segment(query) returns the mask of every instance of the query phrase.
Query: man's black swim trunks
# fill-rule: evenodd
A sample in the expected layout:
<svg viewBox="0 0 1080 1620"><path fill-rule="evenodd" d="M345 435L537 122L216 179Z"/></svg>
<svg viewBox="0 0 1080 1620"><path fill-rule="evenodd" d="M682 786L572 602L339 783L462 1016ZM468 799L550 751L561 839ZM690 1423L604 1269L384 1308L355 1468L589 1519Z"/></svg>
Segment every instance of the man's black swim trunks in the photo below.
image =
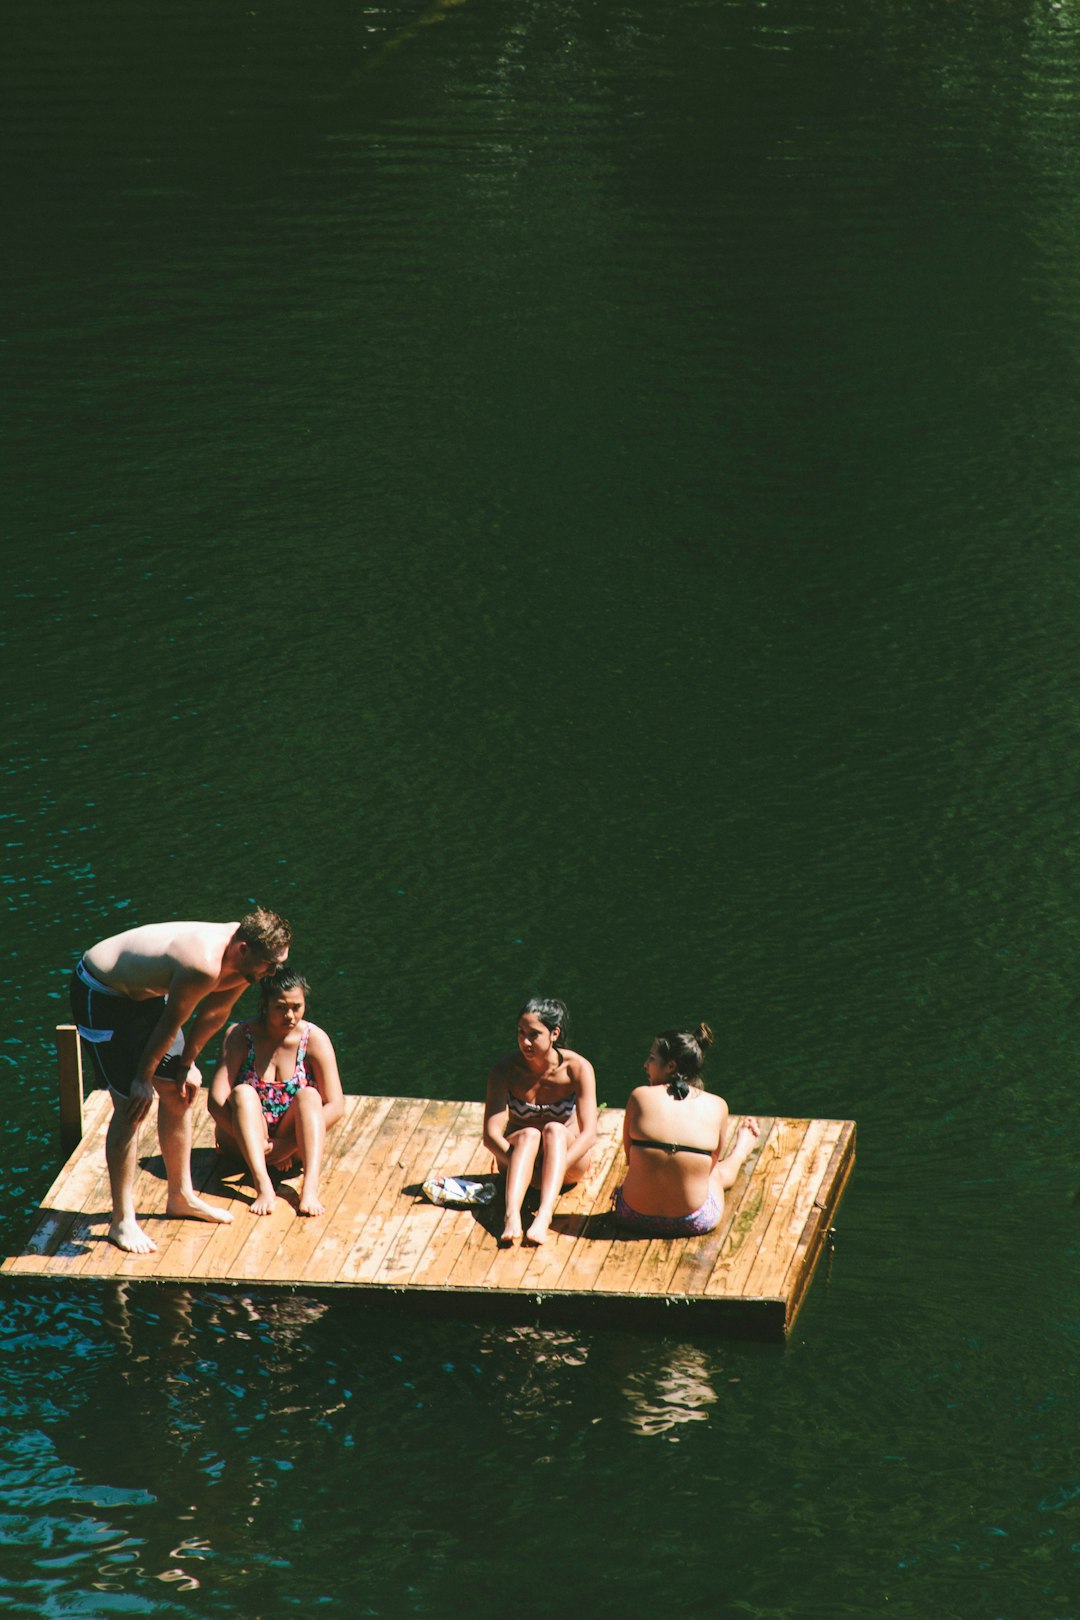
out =
<svg viewBox="0 0 1080 1620"><path fill-rule="evenodd" d="M72 1009L80 1035L89 1046L99 1086L106 1087L123 1097L128 1097L143 1053L165 1005L165 997L134 1000L100 983L81 960L71 975L69 992ZM179 1031L156 1071L156 1078L177 1081L185 1078L188 1069L181 1061L185 1037Z"/></svg>

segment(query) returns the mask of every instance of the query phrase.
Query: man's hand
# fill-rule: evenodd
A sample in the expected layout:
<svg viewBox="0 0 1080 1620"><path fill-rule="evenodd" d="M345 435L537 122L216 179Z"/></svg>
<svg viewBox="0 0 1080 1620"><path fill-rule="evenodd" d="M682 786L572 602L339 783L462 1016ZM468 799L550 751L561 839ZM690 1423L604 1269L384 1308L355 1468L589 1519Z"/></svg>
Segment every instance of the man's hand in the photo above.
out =
<svg viewBox="0 0 1080 1620"><path fill-rule="evenodd" d="M140 1123L146 1116L155 1098L155 1090L153 1084L146 1079L136 1078L132 1083L128 1103L127 1113L130 1121L134 1124Z"/></svg>
<svg viewBox="0 0 1080 1620"><path fill-rule="evenodd" d="M187 1076L178 1082L181 1097L185 1104L189 1106L193 1104L202 1085L202 1077L201 1072L195 1064L191 1064L188 1069Z"/></svg>

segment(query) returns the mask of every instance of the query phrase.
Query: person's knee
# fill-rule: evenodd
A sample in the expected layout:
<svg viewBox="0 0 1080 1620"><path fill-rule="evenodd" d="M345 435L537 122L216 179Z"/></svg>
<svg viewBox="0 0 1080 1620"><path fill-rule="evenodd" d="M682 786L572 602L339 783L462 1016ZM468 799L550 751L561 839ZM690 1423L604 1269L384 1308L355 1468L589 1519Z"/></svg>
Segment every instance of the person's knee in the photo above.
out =
<svg viewBox="0 0 1080 1620"><path fill-rule="evenodd" d="M522 1149L535 1151L539 1146L542 1139L540 1131L536 1127L527 1126L515 1132L510 1141L511 1152Z"/></svg>
<svg viewBox="0 0 1080 1620"><path fill-rule="evenodd" d="M261 1104L253 1089L250 1085L244 1084L233 1088L229 1095L228 1104L229 1109L234 1119L252 1117L257 1113L261 1113Z"/></svg>
<svg viewBox="0 0 1080 1620"><path fill-rule="evenodd" d="M296 1095L295 1099L298 1111L306 1117L321 1117L322 1111L322 1098L315 1087L308 1086L301 1089Z"/></svg>
<svg viewBox="0 0 1080 1620"><path fill-rule="evenodd" d="M542 1132L542 1137L545 1147L549 1147L561 1143L565 1144L567 1137L566 1125L556 1121L547 1121L543 1127Z"/></svg>
<svg viewBox="0 0 1080 1620"><path fill-rule="evenodd" d="M171 1117L179 1117L189 1111L194 1102L194 1097L186 1097L179 1085L170 1082L155 1088L158 1092L159 1102L159 1111L163 1111Z"/></svg>

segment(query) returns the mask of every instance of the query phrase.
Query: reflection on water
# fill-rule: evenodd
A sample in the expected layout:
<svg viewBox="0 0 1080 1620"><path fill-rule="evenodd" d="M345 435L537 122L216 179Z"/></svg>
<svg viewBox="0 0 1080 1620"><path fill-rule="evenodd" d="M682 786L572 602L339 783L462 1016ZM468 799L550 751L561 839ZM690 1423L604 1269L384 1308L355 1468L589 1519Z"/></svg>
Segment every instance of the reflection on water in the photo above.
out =
<svg viewBox="0 0 1080 1620"><path fill-rule="evenodd" d="M648 1436L667 1434L672 1440L680 1437L673 1432L686 1424L707 1421L718 1397L716 1386L723 1372L718 1360L692 1345L673 1346L663 1362L632 1374L622 1389L628 1403L626 1419L629 1427L639 1434Z"/></svg>

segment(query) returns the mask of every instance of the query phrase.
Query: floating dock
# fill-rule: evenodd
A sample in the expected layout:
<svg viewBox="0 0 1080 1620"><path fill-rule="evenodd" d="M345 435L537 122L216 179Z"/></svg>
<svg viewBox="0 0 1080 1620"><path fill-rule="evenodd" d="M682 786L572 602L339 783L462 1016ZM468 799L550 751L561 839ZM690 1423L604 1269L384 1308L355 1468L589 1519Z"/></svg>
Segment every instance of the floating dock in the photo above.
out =
<svg viewBox="0 0 1080 1620"><path fill-rule="evenodd" d="M478 1209L438 1209L422 1199L419 1186L432 1173L491 1177L492 1161L481 1142L481 1103L349 1095L344 1116L328 1137L322 1184L325 1215L301 1219L297 1211L299 1177L285 1179L269 1217L248 1214L254 1191L242 1165L217 1155L205 1102L197 1100L192 1163L197 1188L235 1210L231 1225L166 1219L164 1168L152 1129L144 1129L135 1201L141 1223L159 1247L147 1256L127 1256L106 1241L110 1206L104 1146L111 1105L106 1092L73 1097L71 1071L79 1062L61 1038L62 1128L73 1151L47 1195L23 1251L2 1262L4 1275L58 1280L120 1279L312 1289L340 1288L409 1296L418 1304L535 1316L538 1310L582 1321L618 1318L629 1324L661 1314L666 1325L780 1336L790 1329L824 1247L831 1221L855 1160L854 1121L758 1117L762 1136L727 1197L721 1226L706 1236L687 1239L636 1239L617 1236L610 1198L623 1176L622 1110L602 1108L591 1174L559 1199L546 1245L500 1250L495 1240L502 1227L501 1199ZM730 1140L741 1121L731 1116Z"/></svg>

